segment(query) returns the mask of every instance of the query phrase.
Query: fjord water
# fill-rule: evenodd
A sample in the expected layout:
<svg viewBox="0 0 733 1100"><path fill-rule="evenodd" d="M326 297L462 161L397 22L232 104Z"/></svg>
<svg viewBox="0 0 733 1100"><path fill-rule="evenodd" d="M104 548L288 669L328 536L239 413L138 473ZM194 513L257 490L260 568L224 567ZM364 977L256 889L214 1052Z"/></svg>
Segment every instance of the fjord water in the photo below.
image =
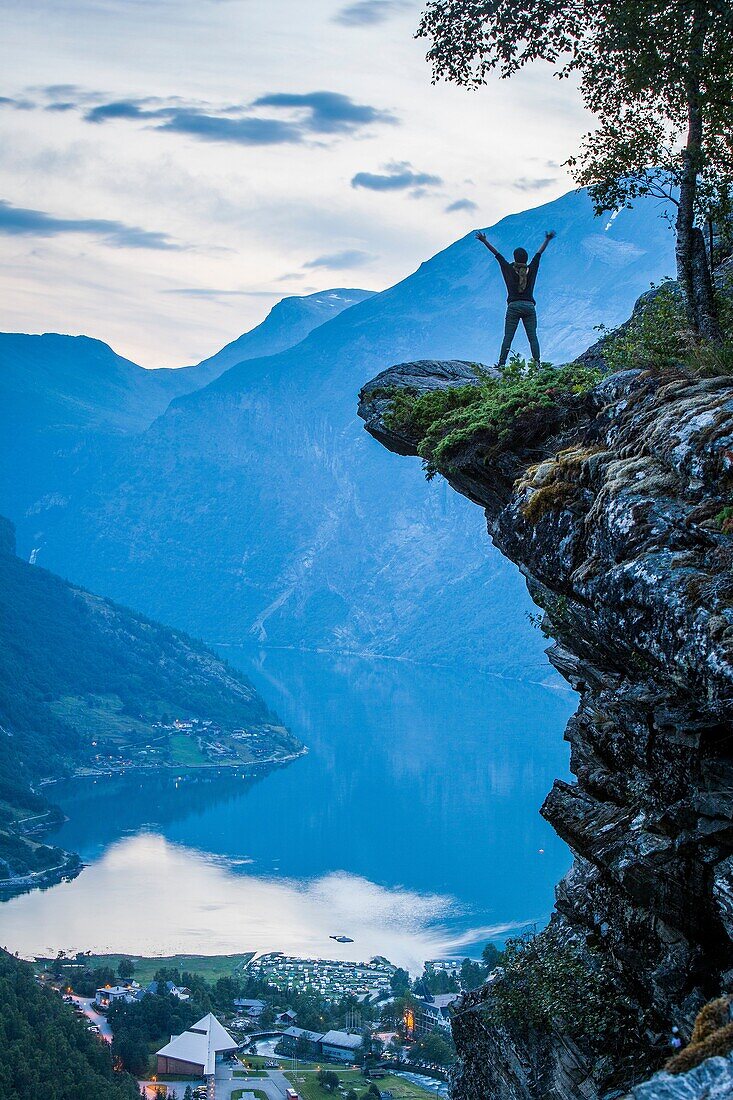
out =
<svg viewBox="0 0 733 1100"><path fill-rule="evenodd" d="M52 840L80 852L88 866L75 881L18 897L0 907L0 943L27 954L62 948L158 953L231 953L256 949L345 958L383 954L414 969L426 958L450 953L475 954L489 935L501 939L513 928L548 919L554 885L570 864L570 853L538 813L554 778L567 775L567 749L561 734L576 699L548 669L546 684L506 679L478 672L290 651L260 651L226 648L224 655L250 675L267 701L308 747L308 755L255 781L220 773L196 778L134 775L73 782L53 791L69 819ZM355 943L338 946L329 936L344 933Z"/></svg>

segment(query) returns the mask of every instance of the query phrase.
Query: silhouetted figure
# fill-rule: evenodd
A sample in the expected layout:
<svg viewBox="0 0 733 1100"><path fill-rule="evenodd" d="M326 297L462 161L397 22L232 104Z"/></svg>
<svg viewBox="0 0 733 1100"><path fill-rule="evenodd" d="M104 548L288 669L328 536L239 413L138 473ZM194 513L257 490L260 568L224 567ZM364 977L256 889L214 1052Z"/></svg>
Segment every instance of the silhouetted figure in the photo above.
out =
<svg viewBox="0 0 733 1100"><path fill-rule="evenodd" d="M519 322L523 323L528 339L533 360L540 364L540 350L537 334L537 324L536 305L533 294L541 256L556 233L552 231L546 232L544 241L530 263L525 248L515 248L513 255L513 262L509 263L489 241L483 232L478 232L475 237L488 248L498 261L507 289L507 307L503 341L498 362L499 366L505 366Z"/></svg>

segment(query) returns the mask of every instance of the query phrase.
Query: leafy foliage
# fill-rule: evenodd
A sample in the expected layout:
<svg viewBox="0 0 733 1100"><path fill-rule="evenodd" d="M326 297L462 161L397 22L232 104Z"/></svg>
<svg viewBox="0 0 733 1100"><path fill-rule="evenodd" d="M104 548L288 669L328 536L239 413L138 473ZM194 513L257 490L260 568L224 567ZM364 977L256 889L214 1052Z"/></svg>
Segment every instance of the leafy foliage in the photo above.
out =
<svg viewBox="0 0 733 1100"><path fill-rule="evenodd" d="M447 467L458 449L480 434L485 437L489 451L505 443L519 423L584 393L601 379L599 370L575 364L556 369L547 364L528 364L514 355L497 376L486 372L478 373L478 384L434 390L418 395L406 389L392 393L392 406L385 420L388 426L400 430L408 430L419 437L418 452L424 461L428 478Z"/></svg>
<svg viewBox="0 0 733 1100"><path fill-rule="evenodd" d="M324 1069L320 1069L317 1074L317 1079L320 1086L323 1090L332 1093L338 1089L340 1084L340 1080L337 1074L330 1070Z"/></svg>
<svg viewBox="0 0 733 1100"><path fill-rule="evenodd" d="M109 1019L113 1032L112 1054L119 1059L129 1072L142 1076L149 1072L150 1050L162 1045L174 1034L180 1034L204 1014L206 1008L194 1000L184 1002L171 995L148 994L139 1001L131 1004L119 1003L112 1006L109 1012Z"/></svg>
<svg viewBox="0 0 733 1100"><path fill-rule="evenodd" d="M691 328L711 339L720 338L704 241L695 218L716 217L722 221L729 213L733 175L733 61L729 46L733 25L733 7L725 2L706 3L687 0L529 0L520 6L508 0L429 0L417 34L433 41L428 53L435 78L444 78L468 86L482 85L492 73L509 78L526 64L540 59L552 64L561 79L577 73L584 106L597 118L597 128L585 137L579 156L568 161L580 185L589 187L598 211L618 209L641 195L655 195L676 207L678 278L683 289Z"/></svg>
<svg viewBox="0 0 733 1100"><path fill-rule="evenodd" d="M410 1044L406 1052L408 1061L416 1065L425 1065L442 1068L450 1066L455 1060L455 1050L448 1034L436 1029L425 1035L418 1037L414 1043Z"/></svg>
<svg viewBox="0 0 733 1100"><path fill-rule="evenodd" d="M706 377L733 374L733 318L731 305L733 298L729 290L719 295L723 339L718 342L702 341L690 328L683 299L676 283L668 281L653 289L647 297L641 300L628 322L615 331L606 334L603 349L604 359L612 372L634 368L659 371L682 370Z"/></svg>
<svg viewBox="0 0 733 1100"><path fill-rule="evenodd" d="M613 373L631 368L663 370L679 367L689 352L692 340L687 323L683 304L676 284L667 282L654 289L647 299L641 301L629 321L612 333L601 328L606 337L603 348L603 355L609 369Z"/></svg>
<svg viewBox="0 0 733 1100"><path fill-rule="evenodd" d="M80 1097L93 1097L97 1100L137 1100L138 1092L135 1081L126 1074L114 1072L108 1046L87 1032L58 995L36 984L31 967L3 951L0 955L0 1100L76 1100Z"/></svg>
<svg viewBox="0 0 733 1100"><path fill-rule="evenodd" d="M616 977L608 971L603 956L586 946L583 950L571 942L564 942L552 924L539 935L528 935L507 941L503 959L503 970L492 986L492 1012L496 1022L526 1031L531 1028L544 1031L559 1027L572 1037L595 1043L613 1040L617 1047L623 1045L623 1035L632 1031L626 1020L626 1006L619 993Z"/></svg>
<svg viewBox="0 0 733 1100"><path fill-rule="evenodd" d="M727 534L733 534L733 505L727 505L715 516L715 520L723 532Z"/></svg>

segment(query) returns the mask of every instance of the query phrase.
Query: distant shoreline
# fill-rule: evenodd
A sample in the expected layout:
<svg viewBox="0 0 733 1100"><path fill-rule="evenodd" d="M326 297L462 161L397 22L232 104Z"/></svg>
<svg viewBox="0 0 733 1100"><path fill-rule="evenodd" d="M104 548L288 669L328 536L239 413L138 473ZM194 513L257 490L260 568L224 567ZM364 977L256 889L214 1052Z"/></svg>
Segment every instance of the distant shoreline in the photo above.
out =
<svg viewBox="0 0 733 1100"><path fill-rule="evenodd" d="M261 760L251 761L224 762L218 761L183 766L171 763L133 763L122 765L118 769L107 767L99 770L82 768L76 769L68 776L43 778L38 784L39 788L66 783L72 780L108 778L125 775L133 772L140 773L148 772L152 774L163 772L176 772L182 776L206 772L258 769L265 767L273 768L290 763L308 753L308 746L302 746L299 750L286 756L270 757Z"/></svg>
<svg viewBox="0 0 733 1100"><path fill-rule="evenodd" d="M308 753L308 748L304 745L297 751L287 755L246 762L210 762L182 767L174 764L131 763L116 769L93 770L77 769L68 776L43 778L38 784L39 788L77 780L101 779L121 777L131 773L144 774L175 773L181 776L191 776L205 772L209 773L238 771L244 779L250 774L263 769L272 770L290 763ZM38 889L46 889L77 877L86 867L78 853L65 851L65 859L56 866L0 880L0 904L22 894ZM38 830L38 836L46 836L59 826L59 821L49 821L47 827Z"/></svg>

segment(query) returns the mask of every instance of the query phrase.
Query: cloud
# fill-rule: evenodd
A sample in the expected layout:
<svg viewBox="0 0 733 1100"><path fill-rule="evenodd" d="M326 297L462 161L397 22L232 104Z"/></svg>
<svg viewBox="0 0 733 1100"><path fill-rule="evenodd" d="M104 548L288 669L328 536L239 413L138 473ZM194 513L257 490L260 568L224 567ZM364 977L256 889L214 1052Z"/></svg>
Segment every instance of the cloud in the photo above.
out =
<svg viewBox="0 0 733 1100"><path fill-rule="evenodd" d="M233 297L251 297L258 298L262 297L269 298L274 294L270 291L254 291L223 289L200 287L192 287L188 288L176 288L164 289L162 293L169 295L188 297L199 299L213 299Z"/></svg>
<svg viewBox="0 0 733 1100"><path fill-rule="evenodd" d="M98 105L88 110L84 117L90 123L99 124L114 120L135 120L154 121L156 130L185 134L204 141L223 142L255 146L301 142L303 138L302 130L298 125L279 119L267 119L256 117L231 117L239 108L224 108L221 113L213 114L203 109L191 106L181 107L177 106L155 107L146 106L149 100L121 100Z"/></svg>
<svg viewBox="0 0 733 1100"><path fill-rule="evenodd" d="M398 120L392 113L354 100L349 96L331 91L316 91L308 93L273 93L262 96L247 105L237 104L214 107L210 104L186 103L176 99L165 101L153 98L132 98L87 104L83 117L88 123L99 124L121 120L149 123L158 131L186 134L199 140L256 146L301 143L314 134L336 134L351 133L375 124L396 124ZM69 110L70 100L66 98L46 109ZM276 114L264 118L260 112L268 108Z"/></svg>
<svg viewBox="0 0 733 1100"><path fill-rule="evenodd" d="M397 121L394 115L366 104L355 103L348 95L325 91L318 91L305 94L276 93L260 97L253 102L253 107L268 107L305 110L307 114L305 124L312 132L327 133L349 132L374 123L384 123L393 124Z"/></svg>
<svg viewBox="0 0 733 1100"><path fill-rule="evenodd" d="M409 6L400 0L356 0L356 2L348 4L342 8L333 16L332 21L348 27L382 24L400 11Z"/></svg>
<svg viewBox="0 0 733 1100"><path fill-rule="evenodd" d="M85 120L92 123L100 123L116 119L138 119L159 117L159 112L143 109L142 104L144 100L126 101L122 100L102 104L89 109L84 116Z"/></svg>
<svg viewBox="0 0 733 1100"><path fill-rule="evenodd" d="M252 146L283 144L297 144L303 140L302 130L296 125L276 119L265 119L253 117L239 118L224 117L204 114L189 110L175 110L157 129L163 131L185 134L204 141L223 142Z"/></svg>
<svg viewBox="0 0 733 1100"><path fill-rule="evenodd" d="M339 252L320 256L303 264L304 269L312 269L327 268L333 270L339 270L364 265L374 258L371 254L358 250L344 250Z"/></svg>
<svg viewBox="0 0 733 1100"><path fill-rule="evenodd" d="M167 234L143 229L114 220L85 218L77 219L58 218L43 211L17 207L4 200L0 200L0 235L49 237L70 233L84 233L99 237L106 243L115 247L144 248L160 250L175 250L181 248Z"/></svg>
<svg viewBox="0 0 733 1100"><path fill-rule="evenodd" d="M7 107L19 110L32 110L37 106L34 102L28 99L14 97L0 96L0 107Z"/></svg>
<svg viewBox="0 0 733 1100"><path fill-rule="evenodd" d="M478 205L473 201L466 198L465 198L454 201L445 207L445 212L470 212L478 209Z"/></svg>
<svg viewBox="0 0 733 1100"><path fill-rule="evenodd" d="M522 177L513 182L512 186L517 190L525 192L541 189L549 186L557 182L555 177L532 178Z"/></svg>
<svg viewBox="0 0 733 1100"><path fill-rule="evenodd" d="M441 177L427 173L414 171L408 162L394 163L386 165L384 173L359 172L351 179L351 187L356 188L362 188L378 192L399 191L420 188L438 186L443 182Z"/></svg>

